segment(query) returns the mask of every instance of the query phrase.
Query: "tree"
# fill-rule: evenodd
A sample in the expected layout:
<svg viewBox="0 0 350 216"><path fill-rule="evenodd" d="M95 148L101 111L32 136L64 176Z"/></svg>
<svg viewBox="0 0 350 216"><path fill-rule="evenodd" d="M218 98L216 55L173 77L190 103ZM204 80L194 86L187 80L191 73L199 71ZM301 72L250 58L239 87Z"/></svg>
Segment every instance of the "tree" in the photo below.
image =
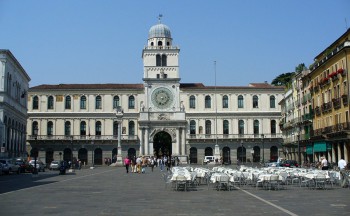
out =
<svg viewBox="0 0 350 216"><path fill-rule="evenodd" d="M304 63L300 63L296 68L295 66L295 72L298 73L299 73L307 69Z"/></svg>
<svg viewBox="0 0 350 216"><path fill-rule="evenodd" d="M292 78L293 77L295 73L293 72L287 72L289 73L285 73L281 74L274 79L272 80L271 85L278 86L286 86L291 82Z"/></svg>

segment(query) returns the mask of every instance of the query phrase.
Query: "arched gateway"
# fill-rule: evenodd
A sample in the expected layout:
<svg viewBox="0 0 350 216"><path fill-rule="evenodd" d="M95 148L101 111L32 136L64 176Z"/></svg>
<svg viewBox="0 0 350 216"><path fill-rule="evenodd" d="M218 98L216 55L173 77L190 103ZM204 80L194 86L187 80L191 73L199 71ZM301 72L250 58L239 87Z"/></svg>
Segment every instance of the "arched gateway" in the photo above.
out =
<svg viewBox="0 0 350 216"><path fill-rule="evenodd" d="M153 155L158 157L163 156L168 156L172 155L172 139L169 133L168 133L164 131L163 131L156 133L153 139Z"/></svg>

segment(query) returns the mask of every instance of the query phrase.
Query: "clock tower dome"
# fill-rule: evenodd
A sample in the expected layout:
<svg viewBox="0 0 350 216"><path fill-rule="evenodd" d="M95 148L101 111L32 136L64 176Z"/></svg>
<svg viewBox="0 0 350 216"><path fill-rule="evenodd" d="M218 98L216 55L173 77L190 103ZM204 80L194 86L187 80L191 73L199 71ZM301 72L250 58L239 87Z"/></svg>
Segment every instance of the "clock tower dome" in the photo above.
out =
<svg viewBox="0 0 350 216"><path fill-rule="evenodd" d="M150 111L163 111L176 110L180 109L179 94L180 79L179 76L179 49L177 46L173 46L172 41L171 32L169 27L161 23L159 18L159 23L151 27L149 31L147 44L144 48L142 54L144 69L144 74L143 79L145 86L145 91L146 97L143 106Z"/></svg>
<svg viewBox="0 0 350 216"><path fill-rule="evenodd" d="M139 120L140 140L140 154L152 156L175 156L179 158L182 163L186 163L187 159L186 148L186 124L185 111L180 100L179 54L180 49L173 45L173 41L169 27L161 23L159 18L159 23L151 27L149 31L147 45L143 48L142 55L144 70L143 76L144 86L144 101L141 102L141 107Z"/></svg>

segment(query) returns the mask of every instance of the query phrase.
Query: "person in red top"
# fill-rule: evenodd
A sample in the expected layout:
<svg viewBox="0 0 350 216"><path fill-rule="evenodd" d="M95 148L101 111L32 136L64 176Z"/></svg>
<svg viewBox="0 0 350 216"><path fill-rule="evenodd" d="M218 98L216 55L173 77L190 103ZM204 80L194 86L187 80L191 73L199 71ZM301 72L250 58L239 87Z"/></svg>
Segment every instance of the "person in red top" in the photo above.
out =
<svg viewBox="0 0 350 216"><path fill-rule="evenodd" d="M130 159L129 160L128 155L124 160L124 164L126 168L126 173L130 172L129 171Z"/></svg>

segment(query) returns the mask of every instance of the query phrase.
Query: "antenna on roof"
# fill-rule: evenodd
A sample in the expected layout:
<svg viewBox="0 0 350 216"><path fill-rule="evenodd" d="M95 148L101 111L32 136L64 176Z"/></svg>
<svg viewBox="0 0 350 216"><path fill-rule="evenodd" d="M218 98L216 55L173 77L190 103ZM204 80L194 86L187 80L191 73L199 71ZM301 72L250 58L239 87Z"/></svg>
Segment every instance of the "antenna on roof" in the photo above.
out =
<svg viewBox="0 0 350 216"><path fill-rule="evenodd" d="M158 18L158 22L161 23L161 18L164 16L162 14L158 14L160 15L156 18Z"/></svg>

